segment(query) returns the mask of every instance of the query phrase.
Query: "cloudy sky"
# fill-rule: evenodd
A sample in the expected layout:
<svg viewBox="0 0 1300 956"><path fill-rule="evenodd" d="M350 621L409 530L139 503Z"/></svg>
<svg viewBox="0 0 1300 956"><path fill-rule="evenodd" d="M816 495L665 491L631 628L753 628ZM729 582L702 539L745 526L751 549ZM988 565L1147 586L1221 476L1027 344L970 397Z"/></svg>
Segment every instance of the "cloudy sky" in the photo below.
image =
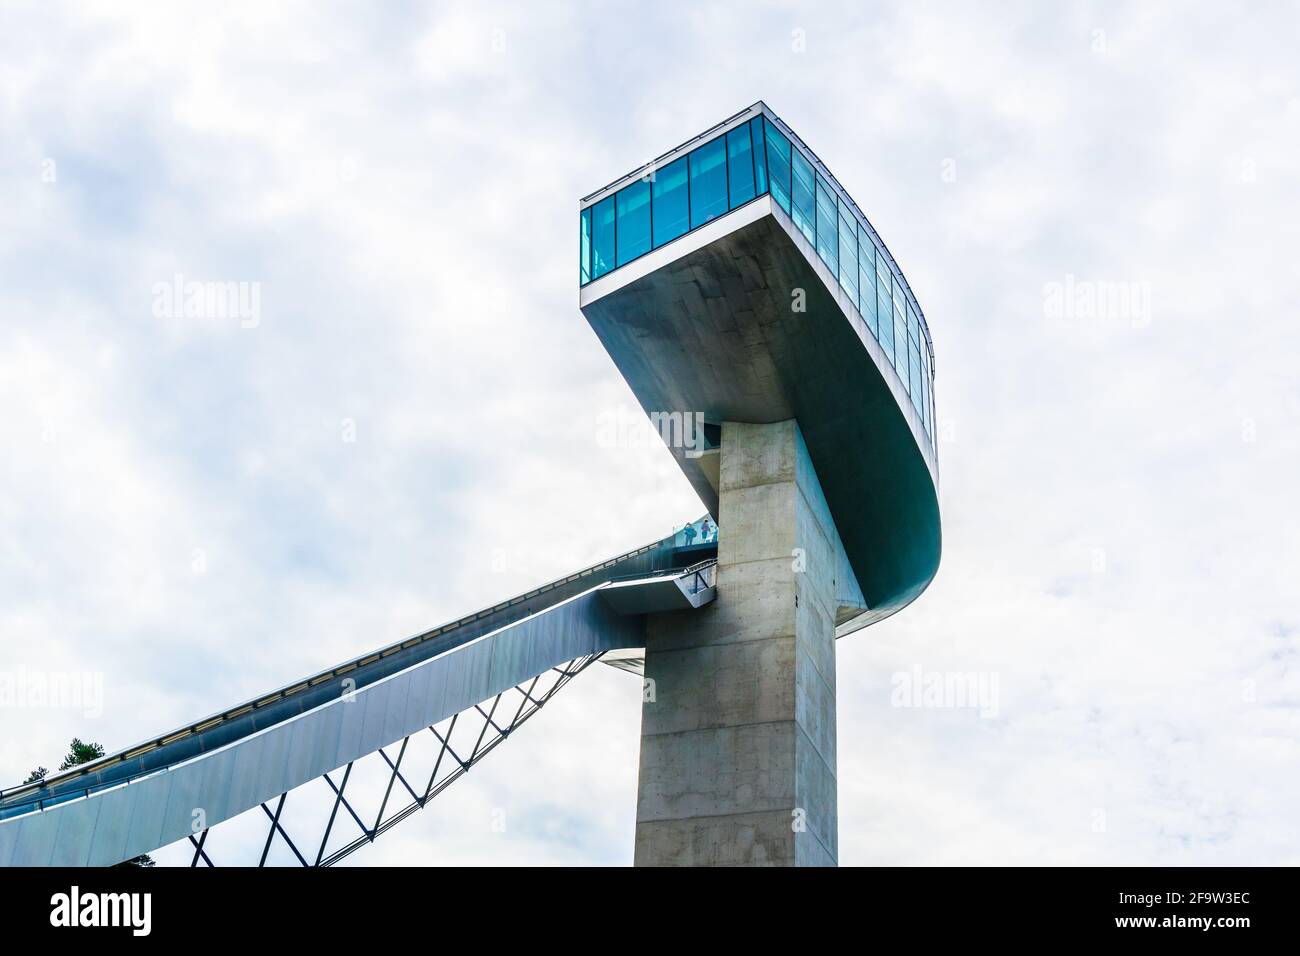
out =
<svg viewBox="0 0 1300 956"><path fill-rule="evenodd" d="M99 675L103 714L13 701L0 709L0 777L6 785L58 760L74 733L116 749L665 534L701 509L665 449L600 447L596 419L634 400L576 308L577 198L760 98L817 150L890 244L928 316L936 352L945 556L937 580L912 608L838 645L841 862L848 864L1021 863L1300 864L1300 527L1294 503L1299 468L1300 92L1295 5L965 4L253 4L5 4L0 25L0 672ZM640 687L635 678L597 666L429 809L352 859L357 863L631 863ZM184 279L260 283L257 320L188 317L159 307L156 285ZM894 675L915 670L996 679L996 709L893 707ZM1054 308L1054 289L1134 289L1138 310Z"/></svg>

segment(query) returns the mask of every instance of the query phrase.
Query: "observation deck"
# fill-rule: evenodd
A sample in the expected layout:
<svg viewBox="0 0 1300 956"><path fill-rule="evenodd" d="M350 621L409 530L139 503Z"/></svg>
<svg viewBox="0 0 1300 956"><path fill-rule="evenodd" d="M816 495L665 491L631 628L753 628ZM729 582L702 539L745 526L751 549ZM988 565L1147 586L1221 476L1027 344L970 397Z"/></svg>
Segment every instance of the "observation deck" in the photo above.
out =
<svg viewBox="0 0 1300 956"><path fill-rule="evenodd" d="M706 430L725 421L760 423L797 419L867 610L839 626L841 635L886 617L918 597L937 571L941 548L934 404L934 352L925 316L897 262L863 212L813 151L761 101L580 200L580 308L647 413L654 417L702 415ZM673 448L677 462L713 516L728 525L719 512L719 454Z"/></svg>

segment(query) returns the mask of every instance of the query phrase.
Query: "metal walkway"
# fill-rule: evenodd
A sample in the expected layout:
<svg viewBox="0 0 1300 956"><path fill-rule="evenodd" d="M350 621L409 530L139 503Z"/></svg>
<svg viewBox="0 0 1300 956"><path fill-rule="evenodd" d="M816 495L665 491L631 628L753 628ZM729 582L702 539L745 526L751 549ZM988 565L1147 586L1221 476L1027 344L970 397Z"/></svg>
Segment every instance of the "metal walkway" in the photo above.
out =
<svg viewBox="0 0 1300 956"><path fill-rule="evenodd" d="M285 832L279 818L289 791L322 778L337 795L329 828L343 807L361 831L349 849L327 854L328 827L312 862L318 865L334 862L417 810L506 737L573 676L608 651L643 647L645 612L665 606L696 608L714 599L710 561L683 568L672 536L567 576L470 615L347 662L104 758L33 784L0 790L0 865L110 865L188 837L196 846L194 861L212 862L205 845L209 829L260 805L271 823L261 863L278 833L302 864L312 865ZM373 824L362 819L343 796L353 763L378 753L393 770ZM399 772L410 739L428 730L452 753L443 778L435 771L421 791ZM436 729L439 722L475 712L486 719L470 752L459 755ZM522 695L511 720L495 716L503 694ZM411 798L384 817L394 785ZM539 691L537 682L547 674L559 674L552 687ZM396 763L382 749L400 742ZM602 594L617 587L616 600ZM342 768L338 785L330 774Z"/></svg>

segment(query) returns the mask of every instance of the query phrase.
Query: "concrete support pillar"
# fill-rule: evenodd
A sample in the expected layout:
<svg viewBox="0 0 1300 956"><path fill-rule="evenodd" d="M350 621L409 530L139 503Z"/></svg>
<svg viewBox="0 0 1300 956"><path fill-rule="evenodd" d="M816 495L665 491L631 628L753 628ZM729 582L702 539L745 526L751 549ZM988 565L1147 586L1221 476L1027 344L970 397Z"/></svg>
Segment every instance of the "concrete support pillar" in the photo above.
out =
<svg viewBox="0 0 1300 956"><path fill-rule="evenodd" d="M716 602L699 611L653 615L648 623L646 657L647 698L643 705L635 853L636 865L835 865L837 861L837 815L834 628L838 608L839 540L797 424L793 420L769 425L723 424L720 470L719 559Z"/></svg>

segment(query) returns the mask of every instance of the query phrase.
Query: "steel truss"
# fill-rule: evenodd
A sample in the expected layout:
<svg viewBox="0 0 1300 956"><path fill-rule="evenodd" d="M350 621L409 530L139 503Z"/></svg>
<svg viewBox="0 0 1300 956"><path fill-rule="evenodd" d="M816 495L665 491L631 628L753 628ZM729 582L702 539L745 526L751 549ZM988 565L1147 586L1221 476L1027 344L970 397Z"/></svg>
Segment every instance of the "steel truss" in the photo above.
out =
<svg viewBox="0 0 1300 956"><path fill-rule="evenodd" d="M277 836L284 842L302 867L329 867L371 842L425 806L511 735L572 679L601 657L600 653L579 657L500 694L452 716L442 733L436 724L426 728L436 739L437 756L427 783L418 791L400 769L416 734L377 750L390 771L379 807L370 825L346 795L356 760L321 777L333 796L333 807L313 858L309 859L290 836L282 820L288 794L304 790L310 783L278 795L278 799L260 804L269 824L257 866L264 866ZM190 867L217 865L209 855L211 834L222 825L218 824L188 838L194 850ZM450 743L459 721L483 719L469 754L458 753ZM340 807L360 832L353 840L327 854L326 850L339 818ZM385 816L398 783L409 801ZM509 714L515 693L520 698L508 723L498 717L499 710ZM342 769L341 778L337 783L332 775ZM396 760L387 752L397 746ZM309 855L314 842L304 845Z"/></svg>

